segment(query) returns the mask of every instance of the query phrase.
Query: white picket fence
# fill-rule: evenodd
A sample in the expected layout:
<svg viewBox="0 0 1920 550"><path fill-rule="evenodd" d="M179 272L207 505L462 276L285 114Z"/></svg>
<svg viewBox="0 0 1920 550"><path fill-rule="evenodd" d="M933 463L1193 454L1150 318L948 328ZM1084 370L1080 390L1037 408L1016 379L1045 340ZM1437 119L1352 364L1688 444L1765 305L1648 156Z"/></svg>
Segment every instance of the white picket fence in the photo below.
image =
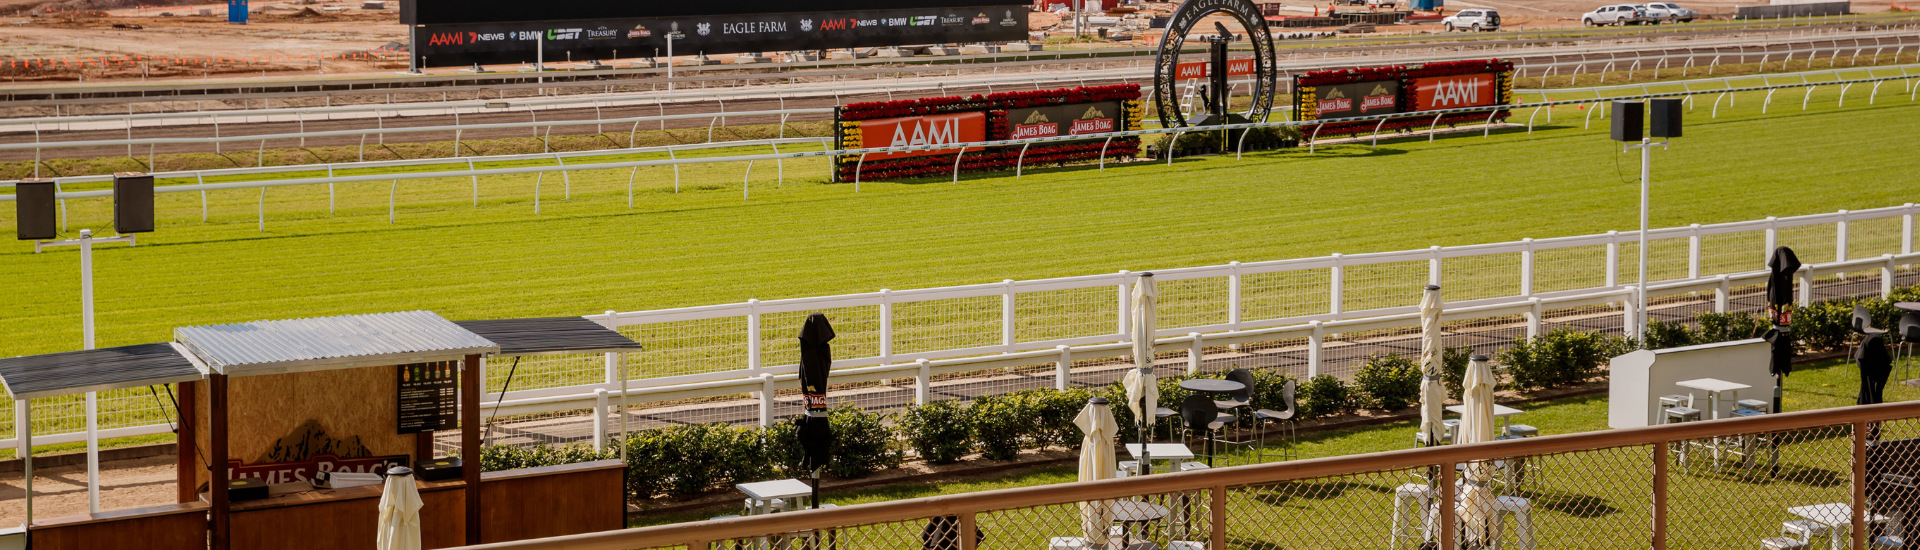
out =
<svg viewBox="0 0 1920 550"><path fill-rule="evenodd" d="M1110 274L727 304L586 316L644 343L646 351L626 354L541 356L521 359L511 391L491 394L481 404L485 415L503 417L593 409L596 439L606 434L604 413L620 398L619 368L626 363L628 401L639 411L652 405L731 396L757 401L759 423L773 422L780 391L796 388L797 345L793 337L807 313L824 312L835 324L835 384L912 379L915 403L927 402L936 379L999 374L1006 368L1053 364L1055 387L1068 387L1074 364L1128 356L1129 286L1139 274L1125 271ZM1286 341L1305 348L1308 374L1347 374L1324 353L1332 343L1354 343L1366 334L1416 327L1419 290L1427 284L1443 285L1449 323L1522 319L1528 335L1538 333L1543 322L1576 313L1591 316L1590 306L1609 305L1623 327L1633 327L1637 232L1602 234L1453 247L1152 270L1161 292L1156 319L1158 353L1186 353L1189 369L1198 370L1203 359L1236 346ZM1877 278L1880 295L1891 291L1897 275L1920 259L1913 251L1915 204L1896 207L1663 229L1650 232L1650 299L1712 295L1713 311L1728 311L1730 297L1764 283L1764 259L1776 245L1793 246L1810 265L1801 272L1803 302L1812 298L1815 279L1848 276L1854 285ZM152 418L163 400L142 389L116 391L103 399L101 439L168 432L169 424L113 422L114 418ZM37 399L35 417L43 426L78 413L73 403ZM487 364L488 392L500 391L509 369L499 358ZM52 430L35 438L41 444L83 441L85 432ZM0 439L0 446L19 445L16 439ZM16 403L15 426L25 409Z"/></svg>

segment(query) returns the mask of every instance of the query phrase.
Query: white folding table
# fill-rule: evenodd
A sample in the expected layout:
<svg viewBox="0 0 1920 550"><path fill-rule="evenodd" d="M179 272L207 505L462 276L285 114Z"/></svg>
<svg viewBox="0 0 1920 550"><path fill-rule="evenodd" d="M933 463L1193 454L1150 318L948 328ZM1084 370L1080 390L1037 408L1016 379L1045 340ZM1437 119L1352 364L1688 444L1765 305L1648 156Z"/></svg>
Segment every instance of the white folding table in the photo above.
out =
<svg viewBox="0 0 1920 550"><path fill-rule="evenodd" d="M1824 504L1788 508L1789 513L1829 527L1831 550L1842 550L1850 545L1853 511L1848 503L1828 503ZM1866 524L1871 525L1886 522L1888 517L1876 514L1870 514L1866 519Z"/></svg>

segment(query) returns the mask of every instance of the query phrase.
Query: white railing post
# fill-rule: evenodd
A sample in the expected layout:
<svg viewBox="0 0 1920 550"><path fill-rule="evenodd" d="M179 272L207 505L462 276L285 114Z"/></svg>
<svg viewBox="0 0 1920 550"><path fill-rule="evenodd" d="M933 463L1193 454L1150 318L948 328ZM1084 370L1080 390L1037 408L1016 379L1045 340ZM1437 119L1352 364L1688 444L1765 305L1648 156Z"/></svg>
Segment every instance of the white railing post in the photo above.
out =
<svg viewBox="0 0 1920 550"><path fill-rule="evenodd" d="M1435 245L1429 248L1432 255L1429 261L1429 285L1440 285L1442 278L1442 262L1440 254L1441 246Z"/></svg>
<svg viewBox="0 0 1920 550"><path fill-rule="evenodd" d="M1121 281L1116 287L1117 298L1116 333L1122 341L1129 341L1130 324L1129 320L1131 311L1129 285L1126 283L1129 270L1119 270L1118 272L1121 276Z"/></svg>
<svg viewBox="0 0 1920 550"><path fill-rule="evenodd" d="M14 402L14 437L16 444L15 457L25 457L30 453L29 444L29 438L21 436L27 426L28 418L28 399L21 399Z"/></svg>
<svg viewBox="0 0 1920 550"><path fill-rule="evenodd" d="M920 359L917 361L918 371L915 378L915 405L924 405L928 403L930 398L931 370L930 367L930 361L926 359Z"/></svg>
<svg viewBox="0 0 1920 550"><path fill-rule="evenodd" d="M1913 251L1913 239L1914 203L1905 203L1906 212L1902 217L1901 254L1911 254Z"/></svg>
<svg viewBox="0 0 1920 550"><path fill-rule="evenodd" d="M1722 314L1727 313L1730 296L1730 280L1725 274L1717 276L1718 284L1715 289L1714 312Z"/></svg>
<svg viewBox="0 0 1920 550"><path fill-rule="evenodd" d="M1335 263L1330 269L1329 289L1330 313L1337 317L1343 313L1343 275L1342 254L1335 253L1331 255Z"/></svg>
<svg viewBox="0 0 1920 550"><path fill-rule="evenodd" d="M1761 261L1763 266L1765 261L1770 260L1773 250L1777 248L1778 234L1777 217L1769 216L1765 219L1768 225L1765 234L1765 247Z"/></svg>
<svg viewBox="0 0 1920 550"><path fill-rule="evenodd" d="M1608 240L1605 251L1605 258L1606 264L1605 268L1604 287L1611 288L1618 286L1618 260L1619 244L1618 231L1607 231Z"/></svg>
<svg viewBox="0 0 1920 550"><path fill-rule="evenodd" d="M1003 320L1002 327L1002 344L1005 348L1003 353L1011 353L1015 351L1016 335L1014 280L1006 278L1003 282L1002 311Z"/></svg>
<svg viewBox="0 0 1920 550"><path fill-rule="evenodd" d="M621 365L619 360L620 354L616 353L605 353L603 358L604 364L605 378L604 383L611 385L616 384L620 382L619 374ZM610 317L613 312L608 312Z"/></svg>
<svg viewBox="0 0 1920 550"><path fill-rule="evenodd" d="M880 356L884 360L893 356L893 306L890 289L881 289L879 292L881 296L880 315Z"/></svg>
<svg viewBox="0 0 1920 550"><path fill-rule="evenodd" d="M1892 254L1884 254L1885 263L1881 269L1881 299L1890 299L1893 292L1894 272L1895 264Z"/></svg>
<svg viewBox="0 0 1920 550"><path fill-rule="evenodd" d="M1526 334L1529 339L1536 338L1540 335L1543 313L1543 307L1539 298L1529 298L1530 308L1526 315Z"/></svg>
<svg viewBox="0 0 1920 550"><path fill-rule="evenodd" d="M1307 378L1310 379L1319 375L1322 369L1324 333L1321 320L1309 321L1311 328L1308 345Z"/></svg>
<svg viewBox="0 0 1920 550"><path fill-rule="evenodd" d="M608 391L603 388L594 390L596 402L592 424L594 430L593 439L593 446L595 451L603 451L606 444L606 419L608 412Z"/></svg>
<svg viewBox="0 0 1920 550"><path fill-rule="evenodd" d="M1692 279L1700 277L1701 254L1701 250L1702 239L1699 233L1701 225L1696 223L1690 226L1692 232L1689 237L1688 278Z"/></svg>
<svg viewBox="0 0 1920 550"><path fill-rule="evenodd" d="M1241 329L1240 324L1242 320L1242 307L1241 303L1242 289L1242 283L1240 271L1241 262L1237 261L1229 262L1230 272L1228 279L1228 323L1236 330Z"/></svg>
<svg viewBox="0 0 1920 550"><path fill-rule="evenodd" d="M1056 370L1055 389L1061 391L1068 389L1070 382L1070 373L1072 357L1071 347L1064 345L1056 346L1059 356L1056 362Z"/></svg>
<svg viewBox="0 0 1920 550"><path fill-rule="evenodd" d="M1849 225L1847 217L1848 213L1847 209L1838 211L1840 219L1837 223L1836 230L1836 240L1835 261L1840 263L1848 260L1848 245Z"/></svg>
<svg viewBox="0 0 1920 550"><path fill-rule="evenodd" d="M1535 255L1532 238L1522 238L1524 248L1522 252L1519 296L1532 296L1534 285L1534 269Z"/></svg>
<svg viewBox="0 0 1920 550"><path fill-rule="evenodd" d="M1621 301L1623 308L1622 314L1623 330L1623 336L1639 338L1640 336L1636 330L1639 326L1636 316L1638 312L1636 310L1637 302L1630 297ZM1639 285L1635 285L1635 296L1639 291Z"/></svg>
<svg viewBox="0 0 1920 550"><path fill-rule="evenodd" d="M761 336L760 315L757 310L758 299L749 299L747 321L748 358L747 375L752 376L759 374L762 364Z"/></svg>
<svg viewBox="0 0 1920 550"><path fill-rule="evenodd" d="M759 398L759 423L761 427L771 426L773 421L773 406L775 393L774 388L773 375L769 373L764 373L759 375L762 385Z"/></svg>
<svg viewBox="0 0 1920 550"><path fill-rule="evenodd" d="M1201 370L1203 351L1203 338L1201 334L1197 332L1193 332L1188 334L1192 341L1189 348L1187 374L1191 376L1196 376L1200 374Z"/></svg>
<svg viewBox="0 0 1920 550"><path fill-rule="evenodd" d="M1811 266L1803 266L1798 273L1799 285L1800 287L1797 294L1800 307L1808 307L1812 304L1813 283L1812 270Z"/></svg>

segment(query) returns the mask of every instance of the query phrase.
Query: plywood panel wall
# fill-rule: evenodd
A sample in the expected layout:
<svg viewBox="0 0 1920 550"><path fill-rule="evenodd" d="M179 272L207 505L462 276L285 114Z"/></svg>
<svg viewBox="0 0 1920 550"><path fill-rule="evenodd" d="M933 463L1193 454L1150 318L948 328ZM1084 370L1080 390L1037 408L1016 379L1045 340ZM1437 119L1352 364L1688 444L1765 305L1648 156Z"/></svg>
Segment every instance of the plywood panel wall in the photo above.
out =
<svg viewBox="0 0 1920 550"><path fill-rule="evenodd" d="M229 457L249 465L269 461L276 443L286 438L289 445L316 428L327 436L355 448L363 445L372 456L399 455L412 456L415 449L415 436L396 433L398 384L395 366L230 378L229 384ZM208 424L211 401L206 384L195 384L196 441L201 458L209 457L210 443ZM208 481L208 471L199 467L195 486L202 486Z"/></svg>

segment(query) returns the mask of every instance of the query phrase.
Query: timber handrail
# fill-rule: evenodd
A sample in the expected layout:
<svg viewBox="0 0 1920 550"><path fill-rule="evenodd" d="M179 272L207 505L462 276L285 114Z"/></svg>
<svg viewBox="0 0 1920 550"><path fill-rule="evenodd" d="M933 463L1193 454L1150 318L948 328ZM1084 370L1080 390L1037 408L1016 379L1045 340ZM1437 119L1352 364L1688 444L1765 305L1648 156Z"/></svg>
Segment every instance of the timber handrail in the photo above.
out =
<svg viewBox="0 0 1920 550"><path fill-rule="evenodd" d="M1444 446L1065 484L1059 484L938 496L768 515L713 520L464 547L474 550L583 549L616 550L678 546L700 541L717 541L832 527L843 527L989 511L1273 483L1312 478L1503 458L1644 445L1736 435L1804 429L1920 417L1920 402L1903 402L1776 414L1753 417L1558 435L1466 445Z"/></svg>

